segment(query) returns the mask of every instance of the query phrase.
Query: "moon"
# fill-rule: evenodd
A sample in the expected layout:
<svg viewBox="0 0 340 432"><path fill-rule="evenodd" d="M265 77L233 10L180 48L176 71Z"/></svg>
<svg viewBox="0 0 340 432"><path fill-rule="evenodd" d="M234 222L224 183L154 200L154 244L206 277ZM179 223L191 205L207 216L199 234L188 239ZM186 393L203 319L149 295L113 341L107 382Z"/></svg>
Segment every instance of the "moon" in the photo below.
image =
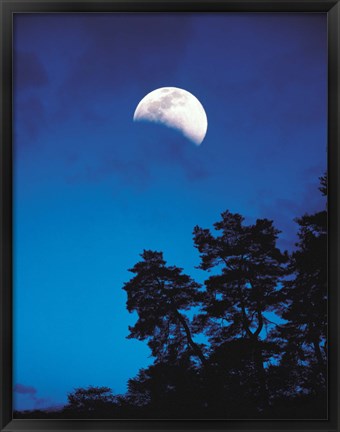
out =
<svg viewBox="0 0 340 432"><path fill-rule="evenodd" d="M138 104L133 117L133 121L144 121L162 124L168 127L179 131L188 139L198 146L202 143L206 135L208 123L206 113L200 101L192 94L184 89L173 87L161 87L147 94Z"/></svg>

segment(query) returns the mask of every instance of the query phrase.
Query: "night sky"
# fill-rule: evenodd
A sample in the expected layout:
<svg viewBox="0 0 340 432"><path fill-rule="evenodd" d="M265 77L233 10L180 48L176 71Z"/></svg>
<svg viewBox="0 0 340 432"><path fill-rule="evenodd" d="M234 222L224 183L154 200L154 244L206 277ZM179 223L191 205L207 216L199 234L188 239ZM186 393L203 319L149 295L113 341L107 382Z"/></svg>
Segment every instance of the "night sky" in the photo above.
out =
<svg viewBox="0 0 340 432"><path fill-rule="evenodd" d="M16 14L14 20L14 408L42 408L64 403L68 391L90 385L111 387L115 393L125 393L127 380L153 361L146 343L125 339L136 318L125 310L126 295L121 286L133 276L128 271L138 260L143 248L163 251L166 262L181 267L201 283L207 274L194 268L199 264L198 251L193 247L192 232L194 225L210 228L224 210L241 213L250 224L260 217L271 218L282 232L279 245L283 249L292 249L297 229L293 218L324 208L324 200L318 190L318 178L326 171L327 124L327 14ZM195 145L173 130L160 125L135 123L132 119L137 103L150 91L163 86L180 87L194 94L204 106L208 119L208 132L201 146Z"/></svg>

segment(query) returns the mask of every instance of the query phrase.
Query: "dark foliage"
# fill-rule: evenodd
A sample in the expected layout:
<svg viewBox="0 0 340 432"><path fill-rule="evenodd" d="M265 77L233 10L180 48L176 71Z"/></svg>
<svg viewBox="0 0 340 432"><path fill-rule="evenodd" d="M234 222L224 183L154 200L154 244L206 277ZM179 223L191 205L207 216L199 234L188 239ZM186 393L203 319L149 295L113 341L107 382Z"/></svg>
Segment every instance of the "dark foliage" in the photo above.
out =
<svg viewBox="0 0 340 432"><path fill-rule="evenodd" d="M172 266L166 266L162 252L144 251L142 255L143 260L135 265L130 271L136 275L123 287L128 295L127 308L129 312L136 311L138 315L138 319L134 327L130 327L130 333L129 338L136 338L140 340L146 340L157 362L175 363L184 356L193 355L204 365L205 359L202 349L193 339L189 320L183 312L198 304L200 297L200 285L195 282L188 276L182 273L182 269Z"/></svg>
<svg viewBox="0 0 340 432"><path fill-rule="evenodd" d="M148 342L155 363L146 369L141 369L136 377L129 380L125 396L113 395L108 387L77 389L68 395L68 405L57 412L38 411L15 413L15 418L78 418L243 419L326 419L327 412L327 212L323 210L314 214L306 214L296 220L299 228L296 249L290 254L280 251L276 244L279 233L270 220L258 219L254 224L246 225L243 216L226 211L214 225L214 231L196 226L194 230L194 244L200 254L199 268L210 273L202 287L178 267L167 265L161 252L145 250L131 271L134 276L124 286L127 296L127 311L137 313L137 320L128 337ZM320 190L325 197L327 191L327 177L322 176Z"/></svg>

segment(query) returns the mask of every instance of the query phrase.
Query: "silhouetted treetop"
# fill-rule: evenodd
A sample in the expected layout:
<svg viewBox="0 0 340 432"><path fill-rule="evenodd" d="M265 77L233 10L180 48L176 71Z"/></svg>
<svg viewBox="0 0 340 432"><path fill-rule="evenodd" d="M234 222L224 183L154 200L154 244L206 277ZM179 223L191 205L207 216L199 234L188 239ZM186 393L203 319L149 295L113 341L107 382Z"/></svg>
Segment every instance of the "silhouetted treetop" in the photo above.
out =
<svg viewBox="0 0 340 432"><path fill-rule="evenodd" d="M194 342L189 320L183 312L198 304L200 297L200 285L187 275L183 274L182 269L175 266L167 266L162 253L149 250L145 250L141 256L142 260L135 265L130 271L136 275L123 286L128 295L127 307L130 312L137 311L138 319L135 325L129 328L130 332L129 338L136 338L140 340L147 339L153 355L159 361L171 358L174 360L182 356L189 349L203 364L205 359L200 346Z"/></svg>
<svg viewBox="0 0 340 432"><path fill-rule="evenodd" d="M222 234L214 236L209 229L203 229L197 226L194 230L194 242L200 253L201 262L200 269L210 269L216 266L221 272L207 279L205 283L207 290L204 299L204 311L208 317L224 320L219 326L227 338L244 332L250 337L258 337L263 327L263 311L273 309L279 300L277 293L279 283L286 272L285 264L288 259L287 253L283 253L275 246L279 232L273 225L272 221L265 219L258 219L254 225L244 225L244 217L227 211L221 214L222 220L214 224L216 231ZM215 330L208 329L209 334L213 333L216 343L216 335ZM206 319L205 322L210 328L213 324ZM198 323L201 319L197 318L194 322Z"/></svg>
<svg viewBox="0 0 340 432"><path fill-rule="evenodd" d="M196 283L192 278L182 273L182 269L175 266L166 266L162 253L148 250L145 250L141 256L144 259L128 271L137 275L123 286L128 295L127 307L130 312L134 310L142 313L148 310L152 311L156 308L159 312L163 311L166 312L175 308L183 310L187 310L192 306L192 302L198 301L200 284Z"/></svg>
<svg viewBox="0 0 340 432"><path fill-rule="evenodd" d="M65 409L74 413L88 413L93 411L100 412L105 410L112 405L115 400L112 390L108 387L96 387L90 386L86 388L77 388L72 392L68 394L68 403Z"/></svg>
<svg viewBox="0 0 340 432"><path fill-rule="evenodd" d="M15 418L55 418L214 419L324 419L327 415L327 212L323 210L312 214L305 214L294 220L298 225L296 248L289 254L280 250L277 245L279 233L271 220L264 217L248 224L241 214L225 211L211 229L195 226L192 238L200 256L199 269L206 271L204 285L199 284L179 267L168 265L160 251L144 250L139 260L130 270L131 278L123 287L127 295L126 308L137 315L134 325L129 327L129 337L146 342L154 358L153 364L140 370L136 376L128 380L128 388L125 395L113 395L109 387L78 388L68 395L68 404L56 414L47 411L14 412ZM327 195L327 175L320 178L320 192ZM112 379L117 371L113 370Z"/></svg>
<svg viewBox="0 0 340 432"><path fill-rule="evenodd" d="M285 281L281 292L282 296L278 311L287 323L276 329L273 335L282 339L283 358L281 364L283 374L287 368L287 375L292 382L300 381L300 389L306 392L313 392L325 390L326 378L327 338L327 251L327 213L325 210L311 214L306 214L296 220L299 226L298 239L295 250L290 257L289 270L290 278ZM320 191L326 195L327 177L320 177L321 184Z"/></svg>
<svg viewBox="0 0 340 432"><path fill-rule="evenodd" d="M195 331L205 331L213 348L212 355L216 357L217 349L224 347L228 349L229 344L240 338L248 341L248 347L250 363L246 366L259 390L258 398L263 409L268 402L268 393L264 363L266 361L264 347L261 337L261 333L266 323L264 313L268 311L274 311L280 300L279 293L280 285L286 273L287 253L282 253L276 245L279 232L268 219L258 219L253 225L246 225L242 216L227 211L221 214L221 220L214 224L216 234L207 229L203 229L197 226L194 229L194 243L200 253L201 262L200 267L206 271L215 267L215 274L211 276L205 281L206 291L202 301L201 313L194 318Z"/></svg>
<svg viewBox="0 0 340 432"><path fill-rule="evenodd" d="M167 265L161 252L145 250L140 261L130 270L134 277L123 286L128 295L127 304L129 311L137 311L138 318L129 335L140 340L146 340L155 358L154 365L140 371L137 377L129 381L127 400L143 412L162 412L166 416L200 417L217 418L223 413L228 417L240 415L245 418L265 418L266 413L270 416L294 417L294 404L300 404L301 412L306 413L311 406L315 412L325 413L327 338L327 214L323 211L304 215L295 220L299 225L297 248L293 253L282 252L277 245L279 233L271 220L263 217L249 224L241 214L225 211L211 229L196 226L193 233L194 243L200 254L199 268L210 272L202 287L178 267ZM326 194L327 180L325 175L321 180L321 193ZM196 335L205 335L205 344L198 344L195 340ZM242 408L244 403L246 414Z"/></svg>

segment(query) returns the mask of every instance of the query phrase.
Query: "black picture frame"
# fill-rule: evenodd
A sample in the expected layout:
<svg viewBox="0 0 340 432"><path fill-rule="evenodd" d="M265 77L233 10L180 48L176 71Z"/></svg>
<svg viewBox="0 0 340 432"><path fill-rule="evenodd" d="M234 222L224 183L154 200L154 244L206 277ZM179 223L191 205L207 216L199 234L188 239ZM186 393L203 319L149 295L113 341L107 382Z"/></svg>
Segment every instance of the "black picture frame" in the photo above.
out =
<svg viewBox="0 0 340 432"><path fill-rule="evenodd" d="M123 1L105 0L100 1L38 0L0 0L1 56L1 86L0 93L1 107L0 128L1 132L0 187L0 213L1 217L0 230L1 246L0 289L1 325L0 334L0 380L1 386L0 409L0 426L2 431L44 431L103 430L125 431L150 430L154 431L171 430L183 431L188 430L265 431L340 431L339 420L339 347L340 336L339 317L340 313L339 292L339 277L340 219L339 206L340 178L339 174L340 166L339 152L340 140L339 124L340 108L340 1L314 0L189 0L127 0ZM152 12L324 12L328 15L328 183L328 215L329 237L328 247L329 301L329 389L328 401L329 413L327 420L255 420L228 420L173 421L163 420L18 420L12 418L12 266L12 77L12 16L16 13L43 12L117 12L115 11Z"/></svg>

